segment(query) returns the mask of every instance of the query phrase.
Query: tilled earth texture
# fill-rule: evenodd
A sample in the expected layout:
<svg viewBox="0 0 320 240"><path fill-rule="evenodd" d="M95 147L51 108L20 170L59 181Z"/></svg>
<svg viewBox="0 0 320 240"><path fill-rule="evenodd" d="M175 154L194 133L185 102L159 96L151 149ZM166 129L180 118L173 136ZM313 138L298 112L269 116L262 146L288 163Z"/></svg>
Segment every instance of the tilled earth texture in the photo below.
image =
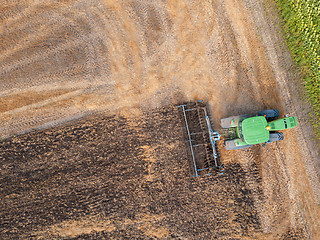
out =
<svg viewBox="0 0 320 240"><path fill-rule="evenodd" d="M95 239L320 239L319 147L312 133L308 118L309 106L302 101L303 93L297 72L283 43L273 2L268 0L99 0L68 1L36 0L32 1L0 0L0 145L0 230L0 239L64 239L68 238ZM300 127L284 132L284 141L237 151L226 151L220 144L224 174L198 178L189 178L188 157L181 127L175 104L199 99L207 100L216 130L219 130L219 119L227 116L256 112L261 109L276 108L283 114L298 115Z"/></svg>
<svg viewBox="0 0 320 240"><path fill-rule="evenodd" d="M290 237L305 239L306 235L304 224L299 222L291 223L286 203L269 203L265 196L264 184L269 184L262 170L264 163L254 158L255 151L240 152L250 160L245 166L236 161L226 163L223 175L219 174L201 178L190 178L185 145L182 136L181 122L175 107L168 107L141 116L137 119L112 116L93 116L63 127L31 133L1 142L0 160L2 164L1 177L1 193L3 197L1 205L1 236L5 239L27 239L31 237L50 239L56 238L109 239L208 239L212 238L229 239L242 239L261 236L283 239ZM269 226L271 233L265 235L260 214L261 208L276 208L271 220L282 224L282 228ZM272 190L277 191L278 201L290 201L279 185Z"/></svg>

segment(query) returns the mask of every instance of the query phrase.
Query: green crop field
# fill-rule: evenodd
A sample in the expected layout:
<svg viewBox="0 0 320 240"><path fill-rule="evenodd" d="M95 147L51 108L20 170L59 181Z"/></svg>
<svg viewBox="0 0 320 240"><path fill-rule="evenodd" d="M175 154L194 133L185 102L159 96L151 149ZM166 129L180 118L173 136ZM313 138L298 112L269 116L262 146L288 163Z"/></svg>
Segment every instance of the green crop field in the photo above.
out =
<svg viewBox="0 0 320 240"><path fill-rule="evenodd" d="M308 97L314 109L312 118L312 122L316 130L316 134L320 140L320 1L316 0L276 0L280 9L283 18L284 28L286 32L286 41L288 46L295 61L300 68L305 80L305 86Z"/></svg>

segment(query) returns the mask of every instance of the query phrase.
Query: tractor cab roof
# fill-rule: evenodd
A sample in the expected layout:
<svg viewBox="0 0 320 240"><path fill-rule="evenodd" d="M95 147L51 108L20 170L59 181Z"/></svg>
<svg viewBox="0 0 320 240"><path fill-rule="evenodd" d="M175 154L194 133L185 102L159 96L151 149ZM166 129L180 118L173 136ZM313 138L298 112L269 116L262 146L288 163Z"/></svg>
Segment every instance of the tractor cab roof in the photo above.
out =
<svg viewBox="0 0 320 240"><path fill-rule="evenodd" d="M257 116L255 117L247 118L243 120L241 124L243 139L247 144L257 144L261 143L266 142L269 140L270 136L269 132L266 128L268 124L266 118L262 116Z"/></svg>

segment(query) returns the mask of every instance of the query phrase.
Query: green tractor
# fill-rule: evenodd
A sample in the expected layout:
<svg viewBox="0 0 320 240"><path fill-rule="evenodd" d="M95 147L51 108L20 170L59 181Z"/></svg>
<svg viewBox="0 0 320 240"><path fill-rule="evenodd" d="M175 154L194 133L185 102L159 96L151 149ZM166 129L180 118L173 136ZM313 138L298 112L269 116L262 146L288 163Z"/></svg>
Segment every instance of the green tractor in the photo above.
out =
<svg viewBox="0 0 320 240"><path fill-rule="evenodd" d="M183 134L185 137L186 149L190 159L189 164L192 177L197 177L203 175L209 175L216 171L223 174L223 167L220 160L220 155L217 142L224 139L226 149L229 150L243 149L261 143L265 144L277 141L283 140L283 133L278 131L292 128L298 125L297 117L291 117L279 118L279 111L274 109L261 111L256 114L250 115L242 115L221 119L221 126L223 130L218 132L214 130L207 107L207 102L201 100L196 102L188 102L177 106L181 119Z"/></svg>
<svg viewBox="0 0 320 240"><path fill-rule="evenodd" d="M264 144L273 142L283 140L284 137L282 132L277 132L279 131L292 128L298 125L297 117L291 117L279 118L279 111L272 109L258 112L258 114L252 116L248 115L243 115L237 116L221 119L221 127L227 130L227 132L225 135L225 146L227 150L233 150L246 148L256 144L264 143Z"/></svg>

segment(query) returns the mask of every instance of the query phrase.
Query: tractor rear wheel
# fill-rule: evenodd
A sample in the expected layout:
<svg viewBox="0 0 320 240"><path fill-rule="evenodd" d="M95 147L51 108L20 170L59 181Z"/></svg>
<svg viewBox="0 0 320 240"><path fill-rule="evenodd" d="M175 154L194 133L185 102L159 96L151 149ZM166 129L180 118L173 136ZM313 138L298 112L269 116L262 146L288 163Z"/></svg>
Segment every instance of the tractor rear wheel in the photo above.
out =
<svg viewBox="0 0 320 240"><path fill-rule="evenodd" d="M268 109L270 110L266 110L260 111L258 112L258 116L264 116L267 120L268 121L274 120L275 118L279 117L279 111L276 109Z"/></svg>
<svg viewBox="0 0 320 240"><path fill-rule="evenodd" d="M232 117L224 118L220 120L220 124L222 128L226 128L237 127L239 123L239 122L248 117L250 116L246 114L244 115L234 116Z"/></svg>
<svg viewBox="0 0 320 240"><path fill-rule="evenodd" d="M225 143L225 148L228 150L234 150L247 148L252 146L254 145L251 145L237 146L234 144L234 140L226 140Z"/></svg>
<svg viewBox="0 0 320 240"><path fill-rule="evenodd" d="M284 136L282 132L273 132L275 133L270 133L270 137L268 141L266 142L269 143L277 141L280 141L284 139Z"/></svg>

